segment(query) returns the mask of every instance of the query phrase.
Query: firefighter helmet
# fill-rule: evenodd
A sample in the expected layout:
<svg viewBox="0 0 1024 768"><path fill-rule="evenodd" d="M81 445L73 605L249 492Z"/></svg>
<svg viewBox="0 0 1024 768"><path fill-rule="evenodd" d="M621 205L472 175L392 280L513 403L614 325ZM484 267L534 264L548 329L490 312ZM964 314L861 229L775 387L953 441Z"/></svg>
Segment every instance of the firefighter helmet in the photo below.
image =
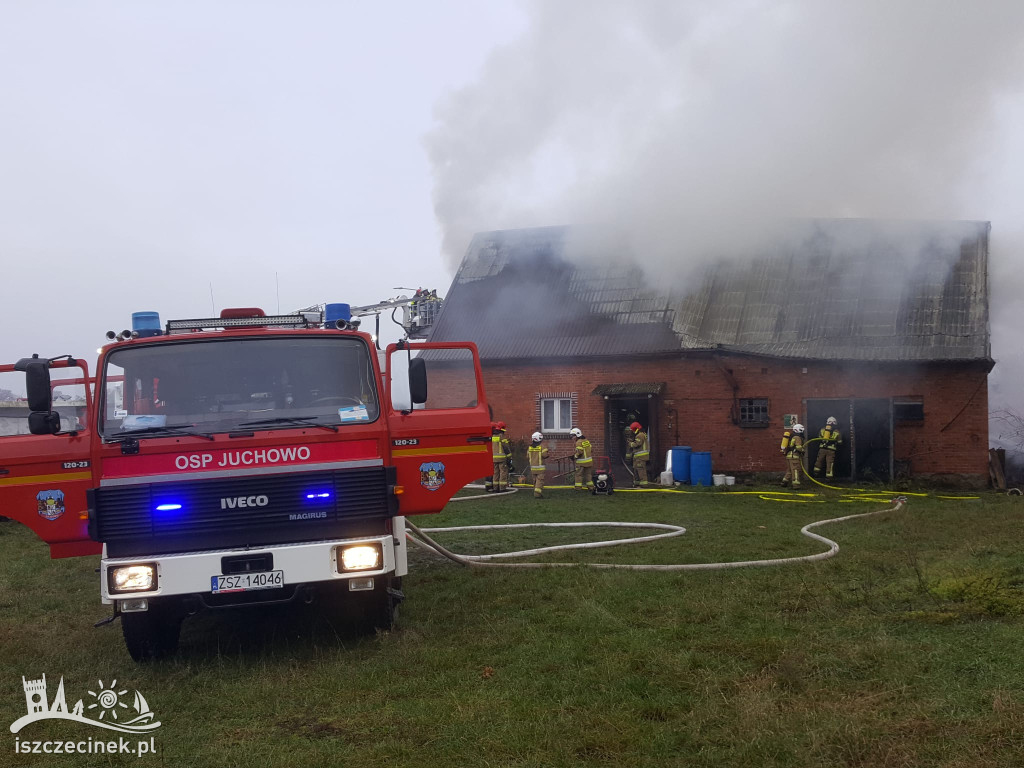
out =
<svg viewBox="0 0 1024 768"><path fill-rule="evenodd" d="M642 429L642 425L639 422L635 421L629 425L629 428L635 432L636 432Z"/></svg>
<svg viewBox="0 0 1024 768"><path fill-rule="evenodd" d="M541 432L534 432L531 437L533 442L540 442L543 440L543 436Z"/></svg>
<svg viewBox="0 0 1024 768"><path fill-rule="evenodd" d="M506 431L507 427L506 423L503 421L498 421L496 426L498 430L502 431Z"/></svg>
<svg viewBox="0 0 1024 768"><path fill-rule="evenodd" d="M834 426L838 424L837 419L833 416L829 416L826 422L827 427L828 426Z"/></svg>
<svg viewBox="0 0 1024 768"><path fill-rule="evenodd" d="M575 438L581 438L583 435L582 431L578 428L572 428L570 431L570 435Z"/></svg>
<svg viewBox="0 0 1024 768"><path fill-rule="evenodd" d="M802 424L797 423L793 425L792 430L793 433L799 435L804 433L805 429Z"/></svg>

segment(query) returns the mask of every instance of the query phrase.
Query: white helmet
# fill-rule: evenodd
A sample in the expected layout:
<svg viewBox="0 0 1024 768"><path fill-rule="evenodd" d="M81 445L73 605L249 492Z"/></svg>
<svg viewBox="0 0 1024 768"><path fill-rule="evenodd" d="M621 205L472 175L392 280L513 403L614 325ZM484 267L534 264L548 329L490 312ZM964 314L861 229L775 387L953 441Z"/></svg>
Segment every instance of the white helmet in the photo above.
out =
<svg viewBox="0 0 1024 768"><path fill-rule="evenodd" d="M534 432L531 437L533 442L539 442L543 440L543 436L541 432Z"/></svg>
<svg viewBox="0 0 1024 768"><path fill-rule="evenodd" d="M834 416L829 416L826 422L826 425L833 426L837 424L837 420Z"/></svg>
<svg viewBox="0 0 1024 768"><path fill-rule="evenodd" d="M792 426L793 433L798 435L804 433L805 429L802 424L797 423Z"/></svg>
<svg viewBox="0 0 1024 768"><path fill-rule="evenodd" d="M578 438L582 437L583 433L579 428L572 428L570 431L570 435L573 437Z"/></svg>

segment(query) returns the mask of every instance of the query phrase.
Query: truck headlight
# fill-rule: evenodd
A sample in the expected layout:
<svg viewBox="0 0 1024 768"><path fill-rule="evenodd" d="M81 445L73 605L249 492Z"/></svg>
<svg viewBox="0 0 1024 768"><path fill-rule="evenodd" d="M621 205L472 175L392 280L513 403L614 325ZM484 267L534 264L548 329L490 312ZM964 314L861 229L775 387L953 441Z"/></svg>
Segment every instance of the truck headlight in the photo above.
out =
<svg viewBox="0 0 1024 768"><path fill-rule="evenodd" d="M340 571L361 571L379 569L382 561L382 552L379 544L362 544L339 548L338 566Z"/></svg>
<svg viewBox="0 0 1024 768"><path fill-rule="evenodd" d="M157 582L156 564L137 564L135 565L113 567L108 570L108 586L111 593L150 591L156 588Z"/></svg>

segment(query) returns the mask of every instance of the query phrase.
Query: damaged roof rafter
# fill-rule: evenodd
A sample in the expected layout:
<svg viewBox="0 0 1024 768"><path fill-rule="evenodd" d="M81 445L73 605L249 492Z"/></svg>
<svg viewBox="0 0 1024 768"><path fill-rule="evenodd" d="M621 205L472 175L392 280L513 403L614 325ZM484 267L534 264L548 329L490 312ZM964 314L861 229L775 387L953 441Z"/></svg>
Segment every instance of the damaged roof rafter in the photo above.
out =
<svg viewBox="0 0 1024 768"><path fill-rule="evenodd" d="M821 232L810 254L796 251L758 256L748 269L731 262L710 267L700 287L682 299L650 289L636 268L613 265L584 268L561 259L566 227L477 234L455 279L433 338L474 338L485 359L597 356L716 349L787 359L930 361L989 359L987 262L989 225L984 222L911 222L917 230L938 232L925 257L915 251L911 258L923 263L922 280L892 291L860 291L869 272L871 285L887 286L894 281L877 273L894 259L863 250L844 251L841 245L854 232L865 241L883 242L895 223L864 220L814 222ZM523 268L507 271L508 265L535 264L539 254L543 264L557 263L558 281L534 280L544 299L531 308L533 329L518 321L490 330L458 310L456 298L469 293L493 297L523 278ZM539 349L514 337L529 334L546 339ZM902 264L896 278L913 272ZM951 260L940 283L943 259ZM950 231L962 240L950 247ZM894 240L888 252L897 252L901 242ZM557 336L561 348L551 346Z"/></svg>

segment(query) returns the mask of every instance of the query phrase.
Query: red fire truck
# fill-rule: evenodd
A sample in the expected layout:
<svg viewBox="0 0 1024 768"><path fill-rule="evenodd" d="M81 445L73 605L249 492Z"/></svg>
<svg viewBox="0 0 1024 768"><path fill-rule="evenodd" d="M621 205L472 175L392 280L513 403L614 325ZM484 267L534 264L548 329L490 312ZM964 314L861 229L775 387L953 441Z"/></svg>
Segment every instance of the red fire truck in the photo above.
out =
<svg viewBox="0 0 1024 768"><path fill-rule="evenodd" d="M30 435L0 437L0 511L29 527L50 545L52 558L100 554L100 595L121 621L126 647L136 661L168 655L176 650L183 617L201 609L323 598L345 600L366 627L390 628L407 568L404 516L439 512L458 489L491 471L489 416L477 351L472 343L397 343L378 353L373 339L346 316L331 317L329 304L325 313L269 316L257 309L224 310L218 318L175 320L161 326L154 313L140 313L136 329L117 334L101 349L95 378L81 359L30 357L0 371L24 371ZM52 396L55 369L74 369L85 396L84 419L61 419Z"/></svg>

